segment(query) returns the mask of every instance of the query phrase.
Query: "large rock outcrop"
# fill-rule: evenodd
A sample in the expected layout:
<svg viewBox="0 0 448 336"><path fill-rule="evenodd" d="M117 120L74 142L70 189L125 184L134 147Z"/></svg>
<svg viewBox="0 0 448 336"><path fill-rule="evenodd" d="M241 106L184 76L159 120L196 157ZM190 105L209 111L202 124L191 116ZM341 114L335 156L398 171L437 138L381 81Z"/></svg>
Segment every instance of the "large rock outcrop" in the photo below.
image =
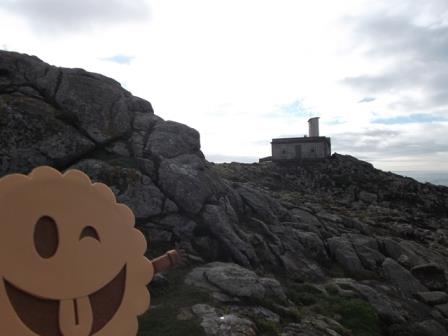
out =
<svg viewBox="0 0 448 336"><path fill-rule="evenodd" d="M37 58L15 53L0 52L0 159L0 176L14 172L26 173L36 166L49 165L62 170L76 168L85 171L93 180L108 183L116 193L118 199L131 207L141 228L153 232L159 230L169 231L167 243L180 243L192 252L196 252L206 259L217 258L260 268L274 268L294 271L301 270L304 263L320 268L312 262L298 261L292 257L297 246L287 246L271 230L269 226L283 225L290 231L296 221L282 205L268 195L248 185L231 186L212 169L200 150L199 132L187 126L173 121L166 121L155 115L149 102L133 96L112 79L79 69L58 68L47 64ZM298 234L291 242L304 250ZM265 232L249 228L256 221ZM208 253L211 245L215 255ZM265 245L262 249L257 248L259 244Z"/></svg>

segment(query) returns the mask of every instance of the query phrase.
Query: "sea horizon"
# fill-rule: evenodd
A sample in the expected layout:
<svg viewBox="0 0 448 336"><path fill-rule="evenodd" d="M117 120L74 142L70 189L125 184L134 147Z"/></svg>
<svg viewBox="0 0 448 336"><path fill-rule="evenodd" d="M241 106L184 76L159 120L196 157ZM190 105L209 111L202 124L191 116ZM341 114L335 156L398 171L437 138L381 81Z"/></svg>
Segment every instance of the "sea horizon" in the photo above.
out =
<svg viewBox="0 0 448 336"><path fill-rule="evenodd" d="M448 172L444 171L393 171L393 173L412 178L422 183L430 183L436 185L448 186Z"/></svg>

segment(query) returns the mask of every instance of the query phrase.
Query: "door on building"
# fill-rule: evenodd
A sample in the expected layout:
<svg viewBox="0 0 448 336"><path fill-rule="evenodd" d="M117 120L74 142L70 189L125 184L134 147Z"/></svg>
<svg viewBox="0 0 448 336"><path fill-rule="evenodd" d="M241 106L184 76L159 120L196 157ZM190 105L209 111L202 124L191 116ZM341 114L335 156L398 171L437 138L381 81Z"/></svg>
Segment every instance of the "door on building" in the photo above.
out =
<svg viewBox="0 0 448 336"><path fill-rule="evenodd" d="M302 149L301 147L303 146L299 145L295 145L295 158L297 159L301 159L302 157Z"/></svg>

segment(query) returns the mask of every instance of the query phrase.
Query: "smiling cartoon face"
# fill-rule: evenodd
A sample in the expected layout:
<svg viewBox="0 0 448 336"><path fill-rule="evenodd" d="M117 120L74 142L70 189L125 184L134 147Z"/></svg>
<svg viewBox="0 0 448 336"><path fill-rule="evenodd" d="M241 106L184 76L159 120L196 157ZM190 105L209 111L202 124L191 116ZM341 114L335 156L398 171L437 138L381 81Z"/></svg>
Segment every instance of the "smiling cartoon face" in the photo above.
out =
<svg viewBox="0 0 448 336"><path fill-rule="evenodd" d="M144 257L146 242L142 234L134 228L134 215L126 205L116 203L114 195L106 185L99 183L92 184L85 174L76 170L71 170L62 175L51 167L39 167L28 175L14 174L0 179L0 320L2 334L28 336L129 336L138 334L137 316L143 313L149 305L149 294L145 286L153 277L153 265Z"/></svg>

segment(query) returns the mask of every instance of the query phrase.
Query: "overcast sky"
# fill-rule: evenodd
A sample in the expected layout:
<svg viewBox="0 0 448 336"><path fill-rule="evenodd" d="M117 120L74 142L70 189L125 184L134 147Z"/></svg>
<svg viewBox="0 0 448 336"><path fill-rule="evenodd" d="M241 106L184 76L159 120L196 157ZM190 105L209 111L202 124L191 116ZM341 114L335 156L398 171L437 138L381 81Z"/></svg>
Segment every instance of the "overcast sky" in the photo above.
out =
<svg viewBox="0 0 448 336"><path fill-rule="evenodd" d="M394 171L421 170L448 171L448 0L442 0L315 0L311 1L281 0L0 0L0 48L32 54L53 65L82 68L112 77L134 94L150 101L158 115L165 119L182 122L200 131L203 151L209 160L252 162L270 154L270 140L277 137L302 136L308 132L308 117L321 116L321 135L332 136L332 151L355 156L373 163L377 168Z"/></svg>

